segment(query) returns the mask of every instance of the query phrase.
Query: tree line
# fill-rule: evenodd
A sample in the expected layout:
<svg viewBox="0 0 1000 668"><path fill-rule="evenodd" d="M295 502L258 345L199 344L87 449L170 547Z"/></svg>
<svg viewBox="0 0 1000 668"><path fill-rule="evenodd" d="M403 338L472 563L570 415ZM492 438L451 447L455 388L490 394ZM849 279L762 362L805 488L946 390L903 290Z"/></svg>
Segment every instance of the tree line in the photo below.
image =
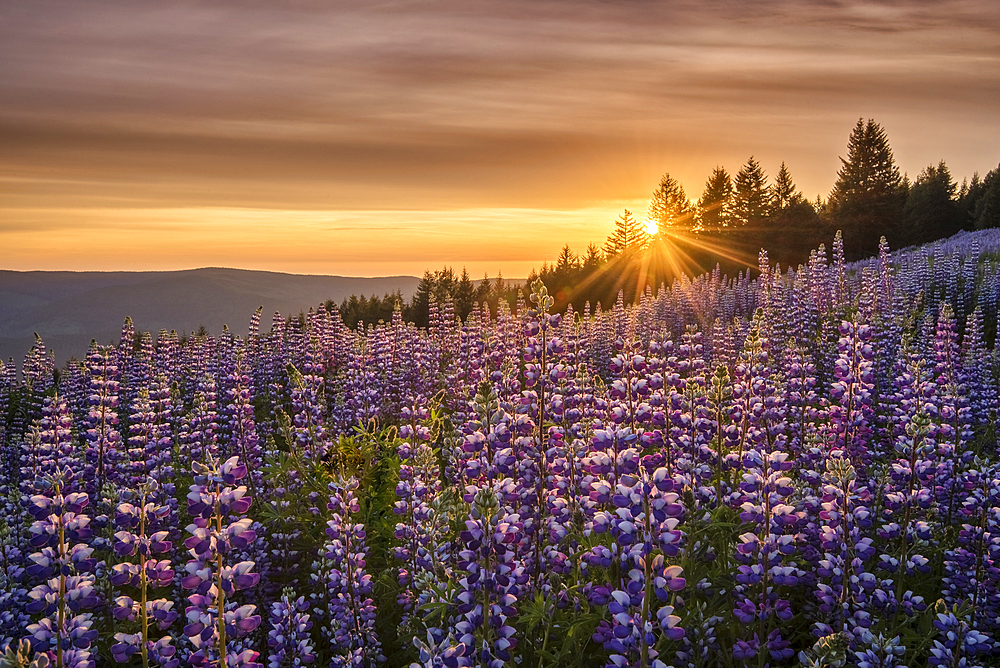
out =
<svg viewBox="0 0 1000 668"><path fill-rule="evenodd" d="M652 194L648 215L660 235L694 235L739 248L744 245L767 248L774 258L789 265L804 261L809 251L841 229L848 261L876 254L880 237L885 236L892 248L924 243L952 235L961 230L983 229L1000 226L1000 166L981 178L978 173L958 186L944 160L923 169L913 181L898 169L885 130L872 119L859 119L849 137L846 157L842 157L836 183L827 199L808 200L798 189L787 166L783 162L772 182L752 155L733 177L721 166L711 173L697 202L690 201L680 184L666 173ZM620 236L626 221L619 219L615 233ZM635 243L649 242L637 237Z"/></svg>
<svg viewBox="0 0 1000 668"><path fill-rule="evenodd" d="M555 308L564 309L567 304L610 307L621 292L627 301L635 300L645 287L669 284L683 272L691 277L718 267L730 274L755 268L758 250L767 248L771 262L793 267L806 261L811 250L830 243L838 229L842 232L846 260L855 260L877 254L880 237L885 236L893 249L925 243L966 230L1000 227L1000 167L957 184L944 160L926 167L912 181L897 167L885 130L872 119L859 119L851 132L834 187L826 199L808 200L799 189L784 161L772 181L752 155L734 176L718 165L709 176L699 198L692 202L679 182L666 172L653 192L645 221L626 209L614 223L614 228L601 248L592 242L580 255L565 244L554 262L544 264L527 277L528 285L540 278L556 300ZM338 307L347 326L389 320L398 306L404 319L426 327L430 301L451 302L455 315L465 319L477 304L488 304L494 313L501 299L514 306L523 283L504 280L502 276L474 281L464 268L459 276L451 267L425 272L412 299L408 303L400 292L347 298Z"/></svg>

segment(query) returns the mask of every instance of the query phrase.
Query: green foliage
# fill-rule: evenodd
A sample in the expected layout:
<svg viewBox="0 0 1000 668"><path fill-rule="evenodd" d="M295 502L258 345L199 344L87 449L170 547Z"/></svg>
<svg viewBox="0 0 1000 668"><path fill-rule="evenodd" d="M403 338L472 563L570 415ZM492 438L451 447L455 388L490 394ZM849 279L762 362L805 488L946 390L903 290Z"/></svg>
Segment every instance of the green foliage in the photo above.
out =
<svg viewBox="0 0 1000 668"><path fill-rule="evenodd" d="M406 302L400 290L393 293L388 292L381 298L374 294L369 297L353 295L343 300L338 309L344 324L353 329L357 327L360 322L368 323L389 322L395 308L403 306ZM325 303L327 311L332 311L334 304L332 300Z"/></svg>

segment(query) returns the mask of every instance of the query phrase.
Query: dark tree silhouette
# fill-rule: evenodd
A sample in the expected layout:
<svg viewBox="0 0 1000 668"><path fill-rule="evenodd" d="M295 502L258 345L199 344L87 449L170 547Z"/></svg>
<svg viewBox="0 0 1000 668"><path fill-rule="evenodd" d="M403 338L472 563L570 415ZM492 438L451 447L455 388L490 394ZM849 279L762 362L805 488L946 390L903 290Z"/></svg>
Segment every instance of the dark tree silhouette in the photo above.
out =
<svg viewBox="0 0 1000 668"><path fill-rule="evenodd" d="M606 256L610 258L626 254L631 254L641 250L649 244L649 237L643 225L635 220L629 210L625 209L615 222L615 230L607 239L604 251Z"/></svg>
<svg viewBox="0 0 1000 668"><path fill-rule="evenodd" d="M757 161L751 156L737 174L734 180L733 217L736 225L756 229L770 216L772 209L770 188L768 187L766 175Z"/></svg>
<svg viewBox="0 0 1000 668"><path fill-rule="evenodd" d="M877 253L880 236L886 236L892 248L900 244L899 232L905 195L904 185L883 128L871 118L867 122L859 119L849 138L847 158L841 158L842 166L838 173L838 179L829 198L827 209L833 227L843 230L847 259L857 259Z"/></svg>
<svg viewBox="0 0 1000 668"><path fill-rule="evenodd" d="M961 230L966 221L957 199L957 187L944 161L940 161L937 166L931 165L924 169L910 188L904 209L904 222L906 234L911 243L920 243L951 235Z"/></svg>
<svg viewBox="0 0 1000 668"><path fill-rule="evenodd" d="M669 173L665 173L653 194L649 207L649 219L656 222L659 231L674 230L689 230L695 226L695 210L685 193L681 184L671 177Z"/></svg>
<svg viewBox="0 0 1000 668"><path fill-rule="evenodd" d="M707 181L702 195L697 204L698 212L699 228L709 230L728 227L732 225L732 212L733 186L732 181L727 171L721 167L716 167Z"/></svg>

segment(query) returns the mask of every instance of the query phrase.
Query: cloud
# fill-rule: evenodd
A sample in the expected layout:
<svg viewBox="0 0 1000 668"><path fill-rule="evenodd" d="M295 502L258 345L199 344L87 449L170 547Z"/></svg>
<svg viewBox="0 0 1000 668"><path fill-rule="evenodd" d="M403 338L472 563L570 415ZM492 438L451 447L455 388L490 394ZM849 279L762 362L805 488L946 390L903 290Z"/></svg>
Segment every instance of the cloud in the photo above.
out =
<svg viewBox="0 0 1000 668"><path fill-rule="evenodd" d="M120 0L42 0L0 6L0 184L0 211L18 209L214 207L298 210L537 208L568 211L645 197L664 171L671 171L695 197L715 164L733 171L752 153L773 173L784 159L805 193L828 193L850 129L860 115L882 122L904 169L912 173L944 157L957 176L993 167L1000 152L996 109L1000 108L1000 4L987 0L866 2L793 0L773 3L563 0L343 2L195 1L139 4Z"/></svg>

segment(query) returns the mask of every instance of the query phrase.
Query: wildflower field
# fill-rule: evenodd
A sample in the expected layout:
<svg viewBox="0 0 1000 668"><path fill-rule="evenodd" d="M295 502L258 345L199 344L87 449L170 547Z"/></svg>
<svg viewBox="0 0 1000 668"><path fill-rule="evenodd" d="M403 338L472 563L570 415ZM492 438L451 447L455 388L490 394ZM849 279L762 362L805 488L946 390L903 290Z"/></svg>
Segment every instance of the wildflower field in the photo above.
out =
<svg viewBox="0 0 1000 668"><path fill-rule="evenodd" d="M1000 666L1000 468L995 429L998 410L996 338L1000 235L989 229L926 245L846 265L840 238L795 270L772 266L762 251L758 271L727 278L718 271L646 291L639 304L581 305L561 315L539 281L512 307L478 308L462 323L449 303L431 302L427 329L401 319L349 329L322 307L297 320L276 314L269 332L261 332L259 311L244 337L227 330L219 337L137 333L127 320L118 346L92 345L86 360L58 370L40 339L21 365L0 364L0 647L9 645L1 665L215 667L370 666L528 667Z"/></svg>

